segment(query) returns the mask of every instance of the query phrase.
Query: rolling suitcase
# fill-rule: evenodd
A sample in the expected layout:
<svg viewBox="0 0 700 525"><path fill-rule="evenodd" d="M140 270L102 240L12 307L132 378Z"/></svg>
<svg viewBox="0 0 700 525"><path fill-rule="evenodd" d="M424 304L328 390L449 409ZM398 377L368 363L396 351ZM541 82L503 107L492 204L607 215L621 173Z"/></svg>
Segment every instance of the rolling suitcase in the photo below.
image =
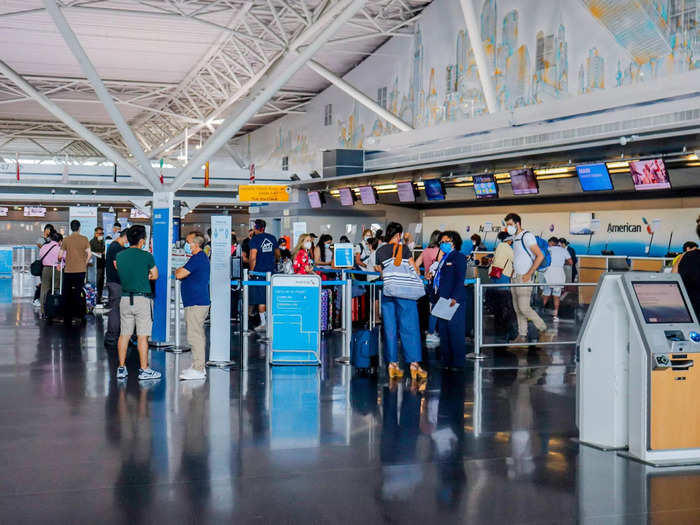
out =
<svg viewBox="0 0 700 525"><path fill-rule="evenodd" d="M45 298L44 310L45 316L49 319L54 319L63 316L64 304L62 292L63 280L62 281L63 274L59 271L59 288L57 294L55 291L55 267L52 267L52 284L50 293L47 294Z"/></svg>
<svg viewBox="0 0 700 525"><path fill-rule="evenodd" d="M368 329L361 329L356 331L352 334L351 345L351 363L358 373L368 373L372 374L377 373L378 363L379 329L376 327L370 330Z"/></svg>
<svg viewBox="0 0 700 525"><path fill-rule="evenodd" d="M332 320L332 295L330 289L322 289L321 294L321 331L329 331L332 327L331 318Z"/></svg>

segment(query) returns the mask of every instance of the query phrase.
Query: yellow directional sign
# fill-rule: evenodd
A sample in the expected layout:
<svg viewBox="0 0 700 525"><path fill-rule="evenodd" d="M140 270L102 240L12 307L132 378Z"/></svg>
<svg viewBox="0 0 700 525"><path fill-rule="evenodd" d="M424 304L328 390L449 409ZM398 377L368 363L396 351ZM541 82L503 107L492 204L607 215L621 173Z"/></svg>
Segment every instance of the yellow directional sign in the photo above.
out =
<svg viewBox="0 0 700 525"><path fill-rule="evenodd" d="M239 185L239 200L242 202L288 202L289 198L290 188L285 185L256 185Z"/></svg>

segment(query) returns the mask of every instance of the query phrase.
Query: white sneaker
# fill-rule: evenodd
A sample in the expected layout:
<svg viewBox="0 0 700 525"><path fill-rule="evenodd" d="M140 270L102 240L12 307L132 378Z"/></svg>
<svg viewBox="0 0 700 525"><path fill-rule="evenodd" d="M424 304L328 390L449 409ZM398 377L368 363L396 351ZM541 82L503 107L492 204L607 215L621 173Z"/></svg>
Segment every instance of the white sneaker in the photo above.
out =
<svg viewBox="0 0 700 525"><path fill-rule="evenodd" d="M432 333L428 333L426 336L426 344L439 344L440 342L440 337L436 334Z"/></svg>
<svg viewBox="0 0 700 525"><path fill-rule="evenodd" d="M189 368L183 371L182 371L178 378L181 380L201 380L206 379L206 371L200 371L193 368Z"/></svg>
<svg viewBox="0 0 700 525"><path fill-rule="evenodd" d="M139 369L139 373L138 378L140 380L153 380L161 378L161 372L156 371L149 367L150 368L144 369Z"/></svg>
<svg viewBox="0 0 700 525"><path fill-rule="evenodd" d="M267 331L267 327L266 324L261 324L256 327L253 329L257 332L265 332Z"/></svg>
<svg viewBox="0 0 700 525"><path fill-rule="evenodd" d="M33 304L34 307L40 307L41 303L40 303L39 299L35 299L32 304Z"/></svg>

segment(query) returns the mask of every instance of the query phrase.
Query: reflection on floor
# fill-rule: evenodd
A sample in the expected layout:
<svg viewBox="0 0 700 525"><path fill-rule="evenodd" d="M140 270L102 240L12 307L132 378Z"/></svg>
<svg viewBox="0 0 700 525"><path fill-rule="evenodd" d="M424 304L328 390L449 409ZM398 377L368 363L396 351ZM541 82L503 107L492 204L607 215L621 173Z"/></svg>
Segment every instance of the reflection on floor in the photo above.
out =
<svg viewBox="0 0 700 525"><path fill-rule="evenodd" d="M153 367L165 372L163 381L141 386L132 372L124 386L114 380L115 359L102 345L103 319L91 318L86 327L69 330L39 322L29 302L0 306L0 463L4 468L0 484L0 523L376 523L380 522L449 523L696 523L700 514L700 472L653 470L622 458L575 444L575 380L571 348L488 351L489 358L460 374L440 372L432 354L429 381L424 391L407 382L353 376L351 369L333 363L340 350L335 339L324 341L322 368L268 368L264 363L266 347L254 336L247 340L250 363L245 370L211 370L205 383L176 382L178 371L189 365L191 356L152 352ZM241 341L234 335L234 357L240 354Z"/></svg>

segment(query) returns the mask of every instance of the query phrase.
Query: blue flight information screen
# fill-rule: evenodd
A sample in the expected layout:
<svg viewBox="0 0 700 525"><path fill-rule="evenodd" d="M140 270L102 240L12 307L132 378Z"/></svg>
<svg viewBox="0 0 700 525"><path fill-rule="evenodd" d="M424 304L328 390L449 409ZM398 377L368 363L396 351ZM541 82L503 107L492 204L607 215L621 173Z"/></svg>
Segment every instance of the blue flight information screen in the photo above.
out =
<svg viewBox="0 0 700 525"><path fill-rule="evenodd" d="M442 183L439 179L429 179L423 181L426 197L429 201L440 200L445 200L444 190Z"/></svg>
<svg viewBox="0 0 700 525"><path fill-rule="evenodd" d="M612 190L613 186L607 167L605 163L596 163L594 164L580 165L576 167L577 172L580 184L583 191L601 191Z"/></svg>

